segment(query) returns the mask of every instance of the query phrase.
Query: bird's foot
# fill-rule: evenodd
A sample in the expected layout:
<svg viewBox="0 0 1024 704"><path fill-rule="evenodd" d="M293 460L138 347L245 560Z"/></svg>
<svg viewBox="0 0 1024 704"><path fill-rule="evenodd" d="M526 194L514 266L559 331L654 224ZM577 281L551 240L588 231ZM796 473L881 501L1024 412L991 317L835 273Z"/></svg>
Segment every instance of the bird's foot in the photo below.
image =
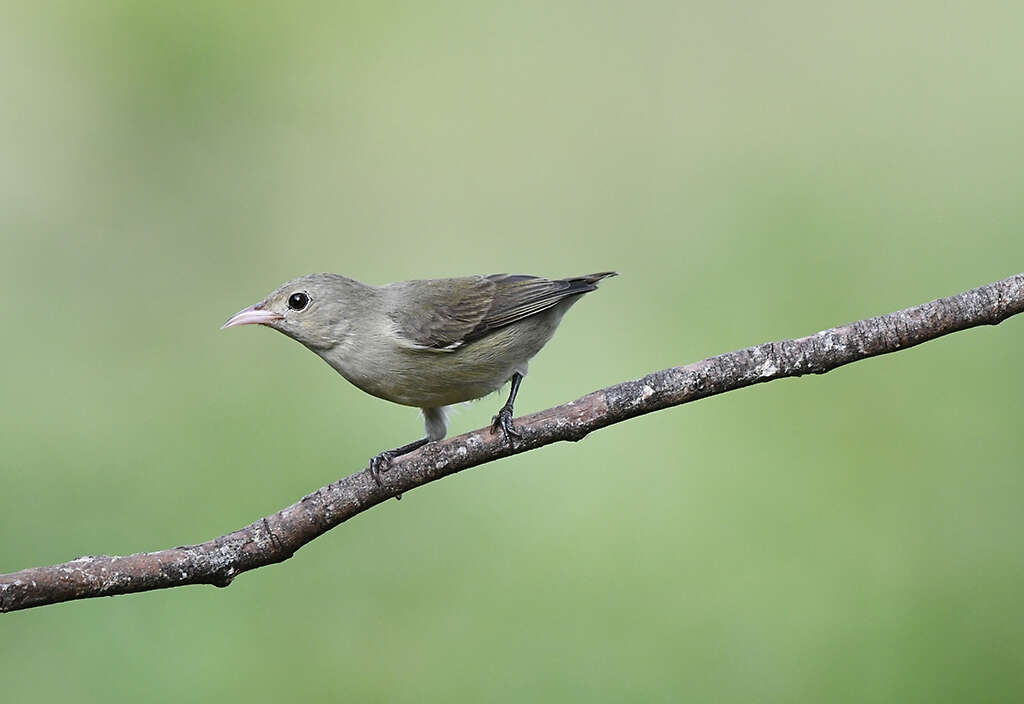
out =
<svg viewBox="0 0 1024 704"><path fill-rule="evenodd" d="M425 445L430 441L428 437L418 440L393 449L384 451L373 457L369 463L369 470L379 489L383 487L381 479L381 474L389 470L392 461L396 458L407 454ZM395 494L396 501L401 499L401 494Z"/></svg>
<svg viewBox="0 0 1024 704"><path fill-rule="evenodd" d="M512 421L513 411L511 407L505 406L499 410L497 415L493 417L492 421L491 432L496 434L499 429L504 433L506 440L510 441L514 438L519 439L523 436L515 427Z"/></svg>
<svg viewBox="0 0 1024 704"><path fill-rule="evenodd" d="M371 458L369 462L369 470L374 480L379 488L383 488L383 486L380 475L388 470L391 462L396 455L393 451L389 450L380 453Z"/></svg>

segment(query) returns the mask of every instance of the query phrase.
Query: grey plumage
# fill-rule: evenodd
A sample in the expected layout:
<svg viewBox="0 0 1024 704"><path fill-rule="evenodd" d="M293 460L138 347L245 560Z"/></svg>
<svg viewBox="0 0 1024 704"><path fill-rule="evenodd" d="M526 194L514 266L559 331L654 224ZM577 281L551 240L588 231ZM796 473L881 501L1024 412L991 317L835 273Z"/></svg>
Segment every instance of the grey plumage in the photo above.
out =
<svg viewBox="0 0 1024 704"><path fill-rule="evenodd" d="M596 290L596 282L616 273L604 272L585 276L556 280L527 275L496 274L455 279L410 281L391 284L387 287L396 293L395 303L412 298L419 303L414 309L397 304L388 314L397 326L398 333L418 346L452 351L462 345L481 338L494 330L521 320L557 305L569 297Z"/></svg>
<svg viewBox="0 0 1024 704"><path fill-rule="evenodd" d="M512 404L521 378L526 375L529 361L553 335L563 315L583 294L597 289L597 282L616 273L604 272L556 280L526 275L495 274L447 279L403 281L382 286L371 286L337 274L313 274L285 283L259 303L235 314L223 327L254 323L270 326L307 346L353 384L367 393L393 402L423 409L427 436L423 440L378 455L370 465L381 468L392 457L443 437L447 433L446 406L486 396L511 380L513 392L494 423L508 435L516 435L511 422Z"/></svg>

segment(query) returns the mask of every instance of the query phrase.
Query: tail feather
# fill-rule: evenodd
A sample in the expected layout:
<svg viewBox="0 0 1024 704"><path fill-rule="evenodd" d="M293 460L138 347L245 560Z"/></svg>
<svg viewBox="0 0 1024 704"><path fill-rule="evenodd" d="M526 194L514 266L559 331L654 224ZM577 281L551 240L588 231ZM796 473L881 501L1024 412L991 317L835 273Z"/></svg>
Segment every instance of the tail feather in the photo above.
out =
<svg viewBox="0 0 1024 704"><path fill-rule="evenodd" d="M613 277L619 275L619 272L615 271L607 271L603 272L595 273L579 277L580 278L595 283L603 279Z"/></svg>
<svg viewBox="0 0 1024 704"><path fill-rule="evenodd" d="M592 274L566 278L559 281L568 284L570 292L578 292L583 293L595 290L597 289L597 284L600 280L618 275L618 272L612 271L607 271Z"/></svg>

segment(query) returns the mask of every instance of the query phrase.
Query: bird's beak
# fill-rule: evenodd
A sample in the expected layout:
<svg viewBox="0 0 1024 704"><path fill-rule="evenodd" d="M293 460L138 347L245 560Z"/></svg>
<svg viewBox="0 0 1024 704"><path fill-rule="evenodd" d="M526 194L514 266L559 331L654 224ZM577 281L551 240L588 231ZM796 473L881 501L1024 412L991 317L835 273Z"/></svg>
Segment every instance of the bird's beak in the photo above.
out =
<svg viewBox="0 0 1024 704"><path fill-rule="evenodd" d="M221 329L225 329L230 327L251 324L266 324L283 319L283 316L275 312L263 309L263 302L250 306L240 311L227 320Z"/></svg>

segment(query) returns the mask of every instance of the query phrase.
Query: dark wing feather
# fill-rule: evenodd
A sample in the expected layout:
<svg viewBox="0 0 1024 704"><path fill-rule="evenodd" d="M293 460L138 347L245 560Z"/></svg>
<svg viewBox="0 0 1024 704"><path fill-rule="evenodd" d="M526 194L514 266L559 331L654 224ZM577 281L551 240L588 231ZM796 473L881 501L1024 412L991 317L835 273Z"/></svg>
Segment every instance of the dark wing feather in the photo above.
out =
<svg viewBox="0 0 1024 704"><path fill-rule="evenodd" d="M451 279L410 281L393 284L387 287L394 294L393 303L388 315L395 324L397 336L411 347L447 351L452 351L462 344L466 336L480 324L493 302L495 284L483 276Z"/></svg>
<svg viewBox="0 0 1024 704"><path fill-rule="evenodd" d="M418 348L453 351L461 345L481 338L495 330L546 310L566 298L595 290L597 281L616 273L602 272L585 276L556 280L527 275L497 274L439 281L413 281L394 285L406 288L403 293L411 295L415 301L415 317L406 310L396 310L391 315L397 326L399 335Z"/></svg>

